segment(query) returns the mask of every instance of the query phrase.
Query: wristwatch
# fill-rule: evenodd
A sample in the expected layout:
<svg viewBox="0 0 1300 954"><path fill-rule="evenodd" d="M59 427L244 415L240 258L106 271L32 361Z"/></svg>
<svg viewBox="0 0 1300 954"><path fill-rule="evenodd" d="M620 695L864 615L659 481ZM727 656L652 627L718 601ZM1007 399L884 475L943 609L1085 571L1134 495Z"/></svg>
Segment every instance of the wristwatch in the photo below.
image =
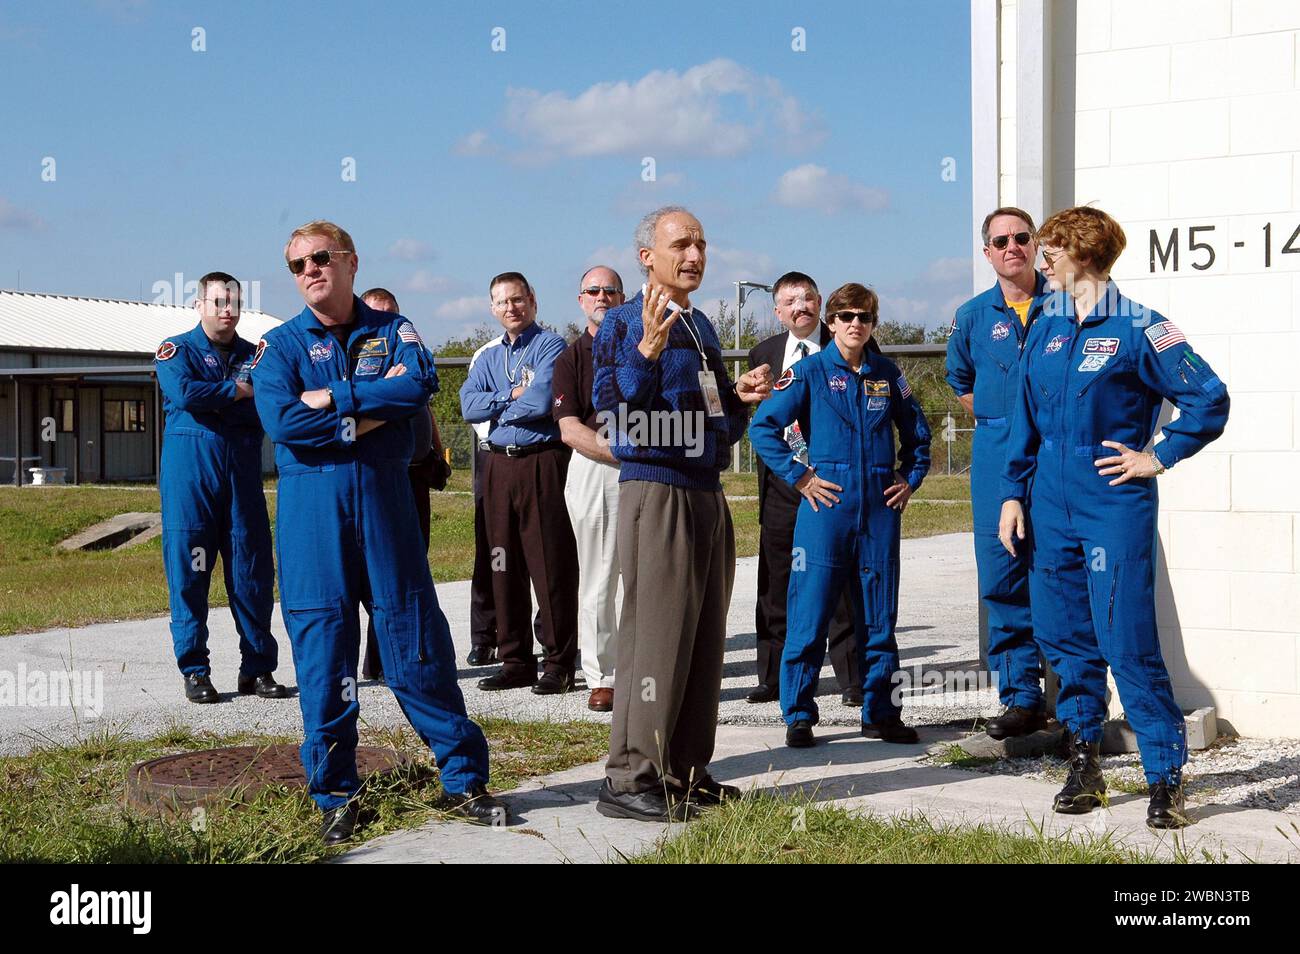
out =
<svg viewBox="0 0 1300 954"><path fill-rule="evenodd" d="M327 410L335 407L334 393L333 392L332 387L325 387L329 398L329 402L327 406Z"/></svg>
<svg viewBox="0 0 1300 954"><path fill-rule="evenodd" d="M1167 470L1167 469L1160 460L1157 454L1153 451L1151 453L1156 469L1155 476L1163 475Z"/></svg>

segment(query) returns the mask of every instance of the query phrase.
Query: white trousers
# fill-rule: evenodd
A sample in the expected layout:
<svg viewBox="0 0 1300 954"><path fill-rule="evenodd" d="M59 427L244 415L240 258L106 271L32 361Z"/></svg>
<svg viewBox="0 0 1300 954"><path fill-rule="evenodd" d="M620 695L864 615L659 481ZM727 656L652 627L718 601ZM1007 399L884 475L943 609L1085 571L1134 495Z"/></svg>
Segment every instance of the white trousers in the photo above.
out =
<svg viewBox="0 0 1300 954"><path fill-rule="evenodd" d="M618 520L619 471L617 467L592 460L574 451L569 462L565 490L565 500L577 546L579 569L578 641L582 669L589 689L614 687L615 646L614 639L617 623L617 600L620 574L616 536Z"/></svg>

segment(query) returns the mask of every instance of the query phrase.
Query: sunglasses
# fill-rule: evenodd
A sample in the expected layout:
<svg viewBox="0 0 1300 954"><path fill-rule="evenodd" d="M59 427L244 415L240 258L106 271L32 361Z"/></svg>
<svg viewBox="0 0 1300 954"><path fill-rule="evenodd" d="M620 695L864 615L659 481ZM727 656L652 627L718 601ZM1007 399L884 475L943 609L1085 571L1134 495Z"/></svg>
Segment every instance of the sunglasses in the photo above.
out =
<svg viewBox="0 0 1300 954"><path fill-rule="evenodd" d="M349 255L354 253L347 250L318 250L307 256L292 259L287 262L287 266L291 273L296 276L304 272L308 260L322 268L328 265L333 255Z"/></svg>
<svg viewBox="0 0 1300 954"><path fill-rule="evenodd" d="M857 321L866 326L874 324L876 320L876 316L868 312L850 311L842 311L833 313L828 316L831 320L837 320L842 321L847 324L852 322Z"/></svg>
<svg viewBox="0 0 1300 954"><path fill-rule="evenodd" d="M1031 232L1023 231L1010 235L1002 235L992 238L988 243L998 250L1003 250L1007 248L1010 240L1014 240L1017 246L1022 247L1028 246L1032 240Z"/></svg>
<svg viewBox="0 0 1300 954"><path fill-rule="evenodd" d="M1042 251L1042 255L1045 262L1051 268L1060 257L1063 253L1061 250L1050 254L1044 249Z"/></svg>
<svg viewBox="0 0 1300 954"><path fill-rule="evenodd" d="M605 286L592 286L581 289L582 293L594 297L598 296L602 292L611 296L618 294L622 294L622 290L613 286L603 285Z"/></svg>

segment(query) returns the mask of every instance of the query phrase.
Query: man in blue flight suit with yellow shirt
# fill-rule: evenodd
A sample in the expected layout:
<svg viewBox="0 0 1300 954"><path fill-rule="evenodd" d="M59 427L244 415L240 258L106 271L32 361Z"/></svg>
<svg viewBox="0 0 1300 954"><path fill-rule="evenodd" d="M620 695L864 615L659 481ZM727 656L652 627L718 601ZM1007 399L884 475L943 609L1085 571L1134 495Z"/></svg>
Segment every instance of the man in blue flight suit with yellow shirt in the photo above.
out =
<svg viewBox="0 0 1300 954"><path fill-rule="evenodd" d="M947 347L946 378L965 409L975 417L971 470L971 493L979 593L987 615L987 659L997 677L1000 702L1007 708L1002 715L987 722L986 733L996 739L1029 734L1045 726L1041 656L1033 637L1028 582L1028 558L1024 552L1011 557L998 541L998 524L1001 507L1001 476L1017 391L1023 371L1025 343L1049 293L1044 279L1034 267L1037 249L1032 218L1019 208L1005 207L991 211L982 224L985 257L997 275L996 285L957 308Z"/></svg>
<svg viewBox="0 0 1300 954"><path fill-rule="evenodd" d="M174 653L185 682L186 698L195 703L217 703L219 696L211 681L207 637L208 599L213 565L220 554L231 612L240 638L241 663L237 691L267 698L287 698L288 690L273 679L279 651L270 629L274 601L271 533L261 482L262 427L254 405L247 366L255 347L235 333L242 309L239 282L224 272L210 272L199 281L195 306L201 321L192 331L163 340L155 353L155 368L166 414L160 476L164 567L168 585Z"/></svg>
<svg viewBox="0 0 1300 954"><path fill-rule="evenodd" d="M827 321L836 338L829 346L786 369L773 387L773 395L759 405L750 427L751 442L768 467L803 495L794 532L795 559L789 585L786 640L781 663L780 698L787 729L786 744L794 748L814 745L812 727L817 721L816 688L825 653L827 627L847 584L853 606L863 675L862 735L896 743L918 742L916 730L902 723L894 677L900 666L895 633L899 588L901 512L929 470L930 429L903 373L891 360L866 348L878 319L878 298L872 290L852 282L831 293L826 306ZM785 428L797 422L808 444L808 464L793 454L784 437Z"/></svg>
<svg viewBox="0 0 1300 954"><path fill-rule="evenodd" d="M487 795L488 748L481 730L468 718L458 684L450 631L436 599L407 472L413 441L409 419L438 387L432 360L411 323L401 316L372 310L352 293L358 258L351 237L335 224L316 220L293 231L284 256L308 307L260 341L252 366L257 408L275 445L279 480L277 543L282 611L293 646L305 735L301 751L310 794L325 814L322 834L327 846L350 839L357 821L357 669L360 635L358 604L364 604L376 621L383 672L405 715L436 756L448 808L477 821L504 821L504 807Z"/></svg>

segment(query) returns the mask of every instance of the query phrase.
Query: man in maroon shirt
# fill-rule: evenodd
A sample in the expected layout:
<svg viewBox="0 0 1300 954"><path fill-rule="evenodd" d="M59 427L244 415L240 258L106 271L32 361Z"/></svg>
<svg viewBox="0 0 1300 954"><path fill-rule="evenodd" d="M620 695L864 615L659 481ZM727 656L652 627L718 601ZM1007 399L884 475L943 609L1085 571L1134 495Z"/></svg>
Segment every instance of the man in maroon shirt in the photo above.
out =
<svg viewBox="0 0 1300 954"><path fill-rule="evenodd" d="M561 439L576 452L571 459L566 479L565 499L578 548L579 570L579 610L578 633L582 667L590 693L588 707L595 711L611 711L613 703L616 615L619 568L616 537L620 465L601 434L592 398L592 343L607 310L625 302L621 278L610 267L594 266L582 276L578 301L587 319L585 332L556 359L553 381L553 415L561 430Z"/></svg>

